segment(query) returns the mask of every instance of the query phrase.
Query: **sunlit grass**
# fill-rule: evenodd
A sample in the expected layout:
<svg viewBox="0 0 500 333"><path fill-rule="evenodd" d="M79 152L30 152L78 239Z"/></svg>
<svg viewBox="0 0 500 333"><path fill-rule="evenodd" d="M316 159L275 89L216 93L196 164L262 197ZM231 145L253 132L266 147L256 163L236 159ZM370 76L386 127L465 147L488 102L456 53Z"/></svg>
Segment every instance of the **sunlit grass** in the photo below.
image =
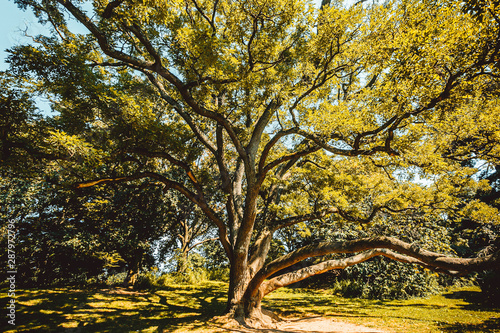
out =
<svg viewBox="0 0 500 333"><path fill-rule="evenodd" d="M214 316L221 314L224 308L227 288L226 283L208 282L195 286L173 285L163 289L150 292L139 292L122 289L108 290L73 290L65 288L47 290L20 290L17 298L16 329L7 326L7 332L187 332L195 331L214 332L221 331L206 322ZM481 296L478 287L468 287L449 291L443 294L430 297L403 301L383 301L343 298L332 294L327 290L290 289L284 288L269 295L264 301L264 306L285 317L325 316L338 320L376 328L391 332L500 332L500 309L480 305ZM7 325L5 319L1 325Z"/></svg>
<svg viewBox="0 0 500 333"><path fill-rule="evenodd" d="M287 289L279 290L269 296L266 302L269 308L286 316L295 316L299 314L304 316L319 315L336 318L338 320L386 330L393 332L500 332L500 309L480 306L481 295L478 287L465 287L458 289L453 289L440 295L422 298L400 301L387 301L356 299L349 299L330 295L328 291L294 290Z"/></svg>

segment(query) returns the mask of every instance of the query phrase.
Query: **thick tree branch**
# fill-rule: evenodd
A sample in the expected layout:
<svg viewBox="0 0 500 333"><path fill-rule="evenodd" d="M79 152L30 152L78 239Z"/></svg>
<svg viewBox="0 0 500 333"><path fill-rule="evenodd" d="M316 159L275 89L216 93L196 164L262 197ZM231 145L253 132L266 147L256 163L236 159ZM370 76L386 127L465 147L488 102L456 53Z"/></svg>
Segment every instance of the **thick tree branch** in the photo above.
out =
<svg viewBox="0 0 500 333"><path fill-rule="evenodd" d="M313 213L290 217L285 219L274 221L268 225L264 224L264 227L259 232L257 239L254 244L252 254L249 260L250 276L253 277L258 270L262 268L266 257L270 247L274 232L279 229L283 228L305 221L309 221L321 218L330 214L338 212L337 208L332 208Z"/></svg>
<svg viewBox="0 0 500 333"><path fill-rule="evenodd" d="M291 134L294 134L296 132L297 128L292 128L288 130L282 130L276 133L271 139L265 146L261 154L261 155L258 166L258 171L260 174L263 169L268 156L270 151L276 144L281 138Z"/></svg>
<svg viewBox="0 0 500 333"><path fill-rule="evenodd" d="M249 156L254 159L258 148L261 141L262 135L274 112L280 107L281 103L277 101L273 100L268 104L263 113L257 122L253 131L252 136L249 142L247 149Z"/></svg>
<svg viewBox="0 0 500 333"><path fill-rule="evenodd" d="M231 181L229 172L226 165L225 156L225 147L224 143L223 130L222 126L217 125L216 132L216 139L217 149L215 155L221 177L222 182L221 186L224 192L231 195Z"/></svg>
<svg viewBox="0 0 500 333"><path fill-rule="evenodd" d="M108 3L108 4L105 8L102 14L102 17L107 19L112 17L113 11L113 10L122 4L125 0L115 0Z"/></svg>
<svg viewBox="0 0 500 333"><path fill-rule="evenodd" d="M241 220L243 215L243 205L242 194L244 174L244 166L242 160L238 159L236 163L236 169L234 173L233 180L234 178L232 188L234 204L239 220Z"/></svg>
<svg viewBox="0 0 500 333"><path fill-rule="evenodd" d="M279 165L283 163L291 160L295 160L301 157L306 156L319 150L320 150L320 146L313 146L309 147L291 154L282 156L266 165L263 169L259 174L260 178L263 180L265 176L270 170Z"/></svg>
<svg viewBox="0 0 500 333"><path fill-rule="evenodd" d="M206 134L202 132L200 128L194 123L194 121L189 113L185 112L180 104L170 96L161 82L157 79L153 73L148 72L144 71L143 73L147 75L148 78L153 85L157 88L159 92L161 97L171 105L174 109L186 122L201 143L211 151L214 156L217 156L217 148L215 144L208 138Z"/></svg>
<svg viewBox="0 0 500 333"><path fill-rule="evenodd" d="M158 53L150 41L141 30L139 26L138 27L136 23L129 25L125 26L129 30L139 39L140 43L144 46L146 50L149 54L154 60L155 62L154 67L159 67L163 68L161 56Z"/></svg>
<svg viewBox="0 0 500 333"><path fill-rule="evenodd" d="M264 280L278 271L310 257L315 257L333 253L353 253L376 249L388 249L418 260L432 268L450 271L457 271L463 273L474 271L479 271L493 268L498 266L500 262L500 251L488 256L477 258L456 258L422 249L418 246L407 243L391 237L372 237L352 241L338 242L322 242L306 246L281 257L268 264L257 273L251 281L247 290L248 295L254 297Z"/></svg>
<svg viewBox="0 0 500 333"><path fill-rule="evenodd" d="M74 5L71 1L67 0L57 0L57 2L67 9L73 16L89 30L96 39L103 52L107 55L113 58L141 68L149 68L154 65L154 62L145 61L131 56L121 51L119 51L113 48L110 43L104 32L101 31L92 21L87 15Z"/></svg>
<svg viewBox="0 0 500 333"><path fill-rule="evenodd" d="M146 36L136 29L134 31L135 36L140 36L140 40L144 47L152 54L155 61L152 62L139 59L126 54L113 48L110 42L104 33L78 8L69 0L56 0L62 5L80 22L94 35L102 51L107 55L117 60L125 62L135 69L150 70L158 74L174 86L178 91L184 100L191 108L195 113L201 116L212 119L223 126L231 139L240 157L248 164L247 154L231 124L223 115L213 111L208 110L197 103L191 95L189 90L181 80L171 72L162 66L160 57L154 49Z"/></svg>
<svg viewBox="0 0 500 333"><path fill-rule="evenodd" d="M456 275L460 272L443 270L427 264L417 259L397 253L393 251L385 249L374 249L346 258L329 260L294 271L280 275L264 282L259 289L259 295L263 297L273 291L279 288L295 283L312 276L336 269L343 269L347 267L352 266L370 259L377 256L383 256L404 263L417 264L429 269L452 275Z"/></svg>
<svg viewBox="0 0 500 333"><path fill-rule="evenodd" d="M380 210L385 209L386 209L392 212L396 212L396 211L392 209L385 206L376 206L366 218L362 218L353 216L347 212L342 210L338 210L338 214L343 218L348 221L355 222L363 224L367 224L371 222Z"/></svg>
<svg viewBox="0 0 500 333"><path fill-rule="evenodd" d="M251 279L259 269L260 270L264 264L267 257L273 237L274 230L272 230L266 226L260 231L258 236L253 247L254 249L249 260L249 264L248 264L250 272Z"/></svg>
<svg viewBox="0 0 500 333"><path fill-rule="evenodd" d="M273 230L277 230L306 221L310 221L322 218L330 214L339 213L339 211L336 207L323 210L307 214L295 216L290 217L273 222Z"/></svg>
<svg viewBox="0 0 500 333"><path fill-rule="evenodd" d="M189 165L175 158L168 153L163 151L159 152L155 152L149 151L145 149L139 148L131 148L126 151L149 157L153 157L166 159L168 161L172 164L178 166L183 169L191 182L195 188L199 196L204 197L202 187L200 183L197 179Z"/></svg>
<svg viewBox="0 0 500 333"><path fill-rule="evenodd" d="M264 282L262 284L259 288L259 298L265 297L268 294L277 289L300 281L312 276L326 272L335 269L342 269L363 262L381 254L378 250L371 250L370 251L364 252L351 257L339 259L325 261L318 264L307 267L287 273L278 276Z"/></svg>
<svg viewBox="0 0 500 333"><path fill-rule="evenodd" d="M354 156L367 155L367 156L376 154L378 152L384 152L390 155L399 155L399 153L394 150L389 146L385 142L383 146L375 146L371 148L365 150L359 149L348 149L338 148L333 146L329 144L321 137L315 134L307 132L303 130L297 129L294 132L299 135L310 140L316 144L323 149L334 154L344 156ZM332 134L329 139L338 139L343 140L342 136L337 134Z"/></svg>
<svg viewBox="0 0 500 333"><path fill-rule="evenodd" d="M209 239L205 239L201 241L200 241L189 247L188 251L190 251L195 248L207 242L219 240L219 238L207 238Z"/></svg>

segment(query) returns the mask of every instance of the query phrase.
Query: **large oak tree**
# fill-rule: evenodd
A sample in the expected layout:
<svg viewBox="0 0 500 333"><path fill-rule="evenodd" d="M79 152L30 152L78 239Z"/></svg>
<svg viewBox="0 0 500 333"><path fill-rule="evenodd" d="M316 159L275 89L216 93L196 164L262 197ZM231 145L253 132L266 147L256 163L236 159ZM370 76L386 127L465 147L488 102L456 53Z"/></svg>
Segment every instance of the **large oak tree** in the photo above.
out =
<svg viewBox="0 0 500 333"><path fill-rule="evenodd" d="M260 305L263 296L278 288L335 268L343 268L379 255L456 275L498 266L498 253L479 258L458 258L425 250L425 244L411 244L386 236L342 242L321 242L304 246L272 261L265 261L277 231L314 222L328 224L332 215L365 225L385 214L399 214L418 209L447 214L450 210L488 220L498 219L498 211L483 202L463 199L489 185L472 177L477 169L462 166L467 159L496 166L499 154L498 62L500 58L500 15L494 4L482 4L479 18L473 7L454 0L409 0L346 4L324 0L319 8L302 0L261 1L201 0L111 0L15 0L21 8L30 8L45 22L52 25L53 37L36 37L39 46L16 47L10 58L13 72L33 82L33 88L49 96L56 115L50 118L48 135L34 147L19 133L2 137L4 155L31 154L42 160L55 161L67 171L68 179L78 188L147 180L183 195L200 209L218 231L218 237L231 266L227 313L256 326L264 321ZM303 260L333 253L356 253L344 259L327 260L313 266L281 274L281 270ZM473 136L475 145L453 145Z"/></svg>

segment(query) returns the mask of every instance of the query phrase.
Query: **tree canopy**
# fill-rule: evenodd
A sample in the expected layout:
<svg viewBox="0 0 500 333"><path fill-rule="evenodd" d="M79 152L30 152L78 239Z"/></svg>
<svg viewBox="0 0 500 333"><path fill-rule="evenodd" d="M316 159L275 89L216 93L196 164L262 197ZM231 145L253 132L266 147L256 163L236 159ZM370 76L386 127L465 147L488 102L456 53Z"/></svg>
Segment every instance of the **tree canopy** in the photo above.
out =
<svg viewBox="0 0 500 333"><path fill-rule="evenodd" d="M473 175L498 165L500 125L499 85L500 13L494 2L466 4L452 0L410 0L345 3L324 0L319 8L306 0L250 1L72 0L15 0L22 9L30 8L40 19L52 27L52 36L35 36L36 44L11 48L9 73L31 90L51 100L52 115L40 119L27 117L2 124L2 165L12 173L13 160L38 165L55 165L67 185L79 188L107 185L161 186L191 201L215 229L231 267L227 313L261 323L260 299L273 290L327 270L349 266L378 255L455 275L498 266L498 252L482 257L464 259L425 250L426 240L410 244L388 235L347 241L318 241L289 251L271 261L267 259L274 238L291 229L299 243L302 230L320 227L333 230L339 221L391 224L395 217L418 212L428 223L445 217L499 223L498 207L477 197L477 193L490 191L490 183ZM305 259L333 253L358 253L342 259L328 259L313 266L275 276L277 272ZM71 32L77 24L86 28L86 33ZM23 116L32 109L20 107Z"/></svg>

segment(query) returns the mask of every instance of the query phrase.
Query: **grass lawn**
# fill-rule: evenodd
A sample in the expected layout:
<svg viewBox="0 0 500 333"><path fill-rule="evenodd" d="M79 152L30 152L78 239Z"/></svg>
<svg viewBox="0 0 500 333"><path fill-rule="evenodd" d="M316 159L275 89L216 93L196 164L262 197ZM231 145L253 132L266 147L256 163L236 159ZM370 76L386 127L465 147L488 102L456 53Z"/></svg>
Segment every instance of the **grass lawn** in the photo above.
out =
<svg viewBox="0 0 500 333"><path fill-rule="evenodd" d="M207 320L221 313L224 308L227 287L226 283L208 282L196 286L176 285L150 292L138 292L121 289L110 289L76 290L65 288L34 290L18 290L15 331L7 322L7 317L3 315L2 326L5 332L181 332L201 331L206 332L217 332L218 330L206 324ZM401 301L382 301L344 298L333 295L327 290L290 289L284 288L272 293L265 299L264 306L285 317L326 316L341 321L382 329L388 332L500 332L500 309L480 305L481 296L478 287L468 287L452 290L432 297Z"/></svg>

